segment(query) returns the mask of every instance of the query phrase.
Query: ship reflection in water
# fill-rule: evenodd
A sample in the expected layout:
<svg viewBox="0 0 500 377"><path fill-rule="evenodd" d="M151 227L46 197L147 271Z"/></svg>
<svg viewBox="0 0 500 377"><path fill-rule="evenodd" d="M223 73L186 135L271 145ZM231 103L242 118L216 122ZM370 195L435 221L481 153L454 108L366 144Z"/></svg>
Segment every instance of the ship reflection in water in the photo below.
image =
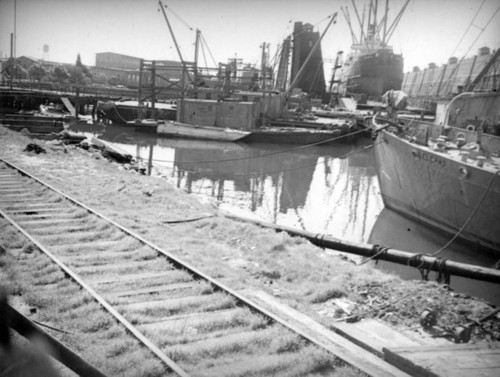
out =
<svg viewBox="0 0 500 377"><path fill-rule="evenodd" d="M293 146L260 145L252 144L205 142L190 140L158 139L153 152L153 163L178 187L190 193L215 199L219 208L234 212L252 214L265 221L320 233L327 233L340 238L367 241L371 227L383 205L376 193L378 189L374 168L366 164L371 159L371 150L356 151L367 147L369 143L366 139L354 144L342 144L326 147L298 148ZM149 159L150 146L138 150L140 158ZM166 156L170 151L170 161Z"/></svg>
<svg viewBox="0 0 500 377"><path fill-rule="evenodd" d="M177 187L204 199L215 201L219 208L248 216L255 216L264 221L329 235L346 240L384 245L397 249L418 253L432 253L447 243L448 239L438 233L383 207L375 170L373 150L367 148L372 141L362 138L355 143L340 143L322 147L299 148L292 146L262 145L159 138L119 127L107 127L99 137L114 142L149 166L148 171L159 173ZM500 294L494 285L456 277L452 277L451 286L458 291L484 298L500 305ZM495 263L494 259L462 245L452 244L440 256L458 261L490 267ZM420 272L414 268L379 261L377 268L396 273L404 278L420 278ZM435 279L435 273L431 272L428 279Z"/></svg>

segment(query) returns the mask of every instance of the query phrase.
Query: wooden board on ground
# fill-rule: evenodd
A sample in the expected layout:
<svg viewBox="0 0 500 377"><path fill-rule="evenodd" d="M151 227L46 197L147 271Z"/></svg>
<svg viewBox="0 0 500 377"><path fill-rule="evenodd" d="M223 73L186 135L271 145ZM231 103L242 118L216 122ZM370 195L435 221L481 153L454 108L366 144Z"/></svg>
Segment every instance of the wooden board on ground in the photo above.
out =
<svg viewBox="0 0 500 377"><path fill-rule="evenodd" d="M419 346L420 343L406 336L375 319L368 319L353 323L335 323L335 331L341 335L367 350L383 358L383 349L387 347L406 347Z"/></svg>
<svg viewBox="0 0 500 377"><path fill-rule="evenodd" d="M500 376L500 342L492 342L490 343L468 344L454 344L435 346L426 346L384 349L385 359L392 364L412 375L418 377L496 377Z"/></svg>
<svg viewBox="0 0 500 377"><path fill-rule="evenodd" d="M332 331L314 320L308 316L295 310L287 305L281 303L274 297L262 291L244 290L242 294L255 301L261 306L277 315L291 325L299 329L327 349L332 353L349 364L361 370L370 376L390 377L391 376L407 376L409 375L393 366L371 353Z"/></svg>
<svg viewBox="0 0 500 377"><path fill-rule="evenodd" d="M367 350L383 358L383 348L406 347L414 347L424 345L430 345L449 344L450 342L442 338L432 338L428 335L411 335L407 333L403 333L376 319L364 319L358 322L352 323L339 322L335 324L335 331L341 335Z"/></svg>

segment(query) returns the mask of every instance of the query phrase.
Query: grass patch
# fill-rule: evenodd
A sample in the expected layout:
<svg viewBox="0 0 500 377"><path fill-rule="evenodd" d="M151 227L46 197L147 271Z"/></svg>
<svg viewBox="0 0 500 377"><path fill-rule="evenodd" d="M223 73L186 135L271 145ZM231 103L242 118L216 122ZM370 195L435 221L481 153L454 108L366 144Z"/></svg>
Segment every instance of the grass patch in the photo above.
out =
<svg viewBox="0 0 500 377"><path fill-rule="evenodd" d="M290 352L278 354L264 355L256 355L249 360L244 354L235 354L225 358L211 359L204 360L201 365L197 368L196 375L202 377L216 376L223 377L233 377L237 376L254 377L270 376L277 377L330 376L331 377L366 377L366 375L353 368L343 366L341 362L332 355L324 351L318 349L312 346L308 346L300 349L300 353L296 352Z"/></svg>
<svg viewBox="0 0 500 377"><path fill-rule="evenodd" d="M341 290L338 288L328 288L319 292L315 292L309 299L310 303L317 304L325 302L331 299L339 298L345 296L345 291Z"/></svg>

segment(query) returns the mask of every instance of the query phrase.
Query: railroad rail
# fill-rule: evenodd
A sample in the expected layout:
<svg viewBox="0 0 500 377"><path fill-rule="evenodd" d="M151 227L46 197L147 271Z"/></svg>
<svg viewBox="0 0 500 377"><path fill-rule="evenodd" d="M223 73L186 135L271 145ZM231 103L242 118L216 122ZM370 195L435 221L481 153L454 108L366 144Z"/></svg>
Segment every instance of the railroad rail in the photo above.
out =
<svg viewBox="0 0 500 377"><path fill-rule="evenodd" d="M310 359L332 360L321 365L321 371L335 369L340 359L373 376L401 376L405 374L390 365L382 367L371 363L356 364L358 355L339 354L339 348L311 335L306 331L273 313L126 228L55 188L5 159L0 158L0 214L62 269L65 273L88 292L135 337L161 360L171 371L180 376L199 375L277 375L305 375L319 370L300 370L302 364L311 366ZM309 359L309 363L301 363L305 359Z"/></svg>

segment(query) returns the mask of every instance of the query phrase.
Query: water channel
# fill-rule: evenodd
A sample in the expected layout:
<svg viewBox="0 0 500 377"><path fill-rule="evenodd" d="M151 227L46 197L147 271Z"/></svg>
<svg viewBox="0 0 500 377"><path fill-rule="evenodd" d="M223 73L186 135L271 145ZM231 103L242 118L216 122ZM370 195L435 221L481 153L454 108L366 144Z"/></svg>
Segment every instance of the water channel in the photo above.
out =
<svg viewBox="0 0 500 377"><path fill-rule="evenodd" d="M316 233L324 233L334 237L351 241L384 245L397 249L418 253L433 253L448 242L450 238L385 208L379 190L371 141L368 137L360 137L357 141L310 147L287 145L248 144L160 138L150 134L135 132L131 127L79 125L71 128L113 142L149 167L148 171L161 175L175 186L204 200L210 201L224 210L270 222ZM496 285L453 276L451 280L452 289L482 298L492 303L500 305L500 291ZM452 260L490 267L498 260L466 245L454 243L438 255ZM387 262L377 262L377 268L398 274L406 279L421 279L420 272L416 269ZM435 273L431 272L428 279L436 279Z"/></svg>

